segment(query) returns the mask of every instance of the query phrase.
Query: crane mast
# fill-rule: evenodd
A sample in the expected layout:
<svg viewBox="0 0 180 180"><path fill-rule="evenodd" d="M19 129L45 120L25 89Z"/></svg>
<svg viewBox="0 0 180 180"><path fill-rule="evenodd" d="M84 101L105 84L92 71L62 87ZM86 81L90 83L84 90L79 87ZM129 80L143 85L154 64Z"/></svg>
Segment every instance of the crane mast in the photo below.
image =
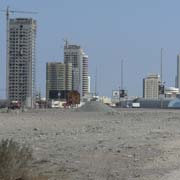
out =
<svg viewBox="0 0 180 180"><path fill-rule="evenodd" d="M11 7L7 6L6 10L0 10L0 12L5 12L6 16L6 94L7 100L9 95L8 93L8 89L9 89L8 85L9 73L8 74L9 70L8 68L9 60L9 25L10 13L15 14L13 13L28 14L37 14L37 12L25 11L10 10L10 8Z"/></svg>

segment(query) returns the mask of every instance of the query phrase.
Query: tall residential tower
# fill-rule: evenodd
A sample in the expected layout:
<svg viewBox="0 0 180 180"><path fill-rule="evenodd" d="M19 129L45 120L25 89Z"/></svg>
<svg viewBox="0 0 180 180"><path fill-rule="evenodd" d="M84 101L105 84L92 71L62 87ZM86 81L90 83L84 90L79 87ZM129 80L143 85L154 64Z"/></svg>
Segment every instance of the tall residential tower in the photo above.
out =
<svg viewBox="0 0 180 180"><path fill-rule="evenodd" d="M88 94L88 56L86 56L81 47L77 45L71 45L66 41L64 48L64 62L65 64L70 63L72 64L72 90L75 90L79 92L82 98L87 92Z"/></svg>
<svg viewBox="0 0 180 180"><path fill-rule="evenodd" d="M82 96L83 96L89 93L89 85L88 81L89 83L88 76L88 56L84 54L83 58L82 69Z"/></svg>
<svg viewBox="0 0 180 180"><path fill-rule="evenodd" d="M33 107L33 102L35 95L35 62L36 28L36 22L34 19L30 18L17 18L15 19L10 19L9 23L8 40L7 52L8 56L7 63L7 80L6 84L7 94L7 99L11 101L12 100L17 100L24 104L27 103L29 107Z"/></svg>

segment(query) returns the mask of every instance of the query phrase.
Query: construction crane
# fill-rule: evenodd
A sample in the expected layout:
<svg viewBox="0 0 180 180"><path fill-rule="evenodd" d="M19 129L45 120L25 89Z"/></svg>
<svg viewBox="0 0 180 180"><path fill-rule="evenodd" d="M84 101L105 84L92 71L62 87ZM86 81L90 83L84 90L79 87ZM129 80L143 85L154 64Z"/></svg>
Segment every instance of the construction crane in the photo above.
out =
<svg viewBox="0 0 180 180"><path fill-rule="evenodd" d="M6 39L7 37L6 42L6 46L7 44L6 48L7 46L6 52L7 50L6 54L7 52L7 57L6 57L8 60L8 55L9 41L9 25L10 13L15 14L13 13L28 14L37 14L37 12L25 11L10 10L9 6L8 5L6 10L0 10L1 12L5 12L6 14Z"/></svg>
<svg viewBox="0 0 180 180"><path fill-rule="evenodd" d="M0 10L0 12L5 12L6 14L6 62L8 65L9 59L9 25L10 13L15 14L13 13L17 14L15 13L22 14L37 14L37 12L25 11L10 10L10 9L8 5L6 10ZM7 73L6 78L8 78L8 74ZM8 72L9 71L5 72L8 73Z"/></svg>

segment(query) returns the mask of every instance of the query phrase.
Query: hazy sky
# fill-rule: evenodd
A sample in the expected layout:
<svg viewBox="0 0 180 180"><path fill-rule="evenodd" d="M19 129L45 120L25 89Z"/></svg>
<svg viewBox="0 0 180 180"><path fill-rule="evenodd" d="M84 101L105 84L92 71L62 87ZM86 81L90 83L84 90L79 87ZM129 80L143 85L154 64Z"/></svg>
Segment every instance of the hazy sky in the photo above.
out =
<svg viewBox="0 0 180 180"><path fill-rule="evenodd" d="M180 0L87 0L0 0L0 9L5 9L8 4L12 10L35 11L39 13L33 16L37 21L38 25L37 32L37 86L45 96L45 64L49 61L63 61L63 38L68 38L70 42L80 44L89 57L89 72L92 79L91 90L94 90L94 80L96 65L98 70L98 94L111 96L113 89L118 89L121 82L121 60L124 59L124 86L128 91L129 95L142 95L142 80L148 73L160 73L160 49L164 47L163 66L163 78L167 86L174 86L174 81L176 73L176 57L180 50ZM5 90L5 14L0 12L0 98L4 98ZM29 15L19 14L12 14L12 17L29 17Z"/></svg>

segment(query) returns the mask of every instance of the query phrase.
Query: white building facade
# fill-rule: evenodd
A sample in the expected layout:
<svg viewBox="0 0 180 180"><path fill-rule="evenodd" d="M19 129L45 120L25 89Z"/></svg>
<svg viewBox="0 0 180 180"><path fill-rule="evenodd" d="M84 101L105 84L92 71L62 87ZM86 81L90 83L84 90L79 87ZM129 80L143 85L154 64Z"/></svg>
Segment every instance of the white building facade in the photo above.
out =
<svg viewBox="0 0 180 180"><path fill-rule="evenodd" d="M86 96L84 95L88 94L89 90L88 75L88 56L84 54L83 58L82 69L82 96Z"/></svg>
<svg viewBox="0 0 180 180"><path fill-rule="evenodd" d="M156 74L151 74L149 75L145 78L143 80L143 97L146 99L158 99L159 97L159 90L160 80L160 76Z"/></svg>
<svg viewBox="0 0 180 180"><path fill-rule="evenodd" d="M64 62L65 64L70 63L72 64L72 90L75 90L79 92L82 98L87 92L88 94L88 56L85 55L82 48L78 45L71 45L66 42L64 48Z"/></svg>
<svg viewBox="0 0 180 180"><path fill-rule="evenodd" d="M179 94L179 89L174 87L166 87L165 90L165 97L168 98L174 98L178 95L176 94Z"/></svg>
<svg viewBox="0 0 180 180"><path fill-rule="evenodd" d="M92 77L88 76L88 94L91 93L91 78Z"/></svg>

